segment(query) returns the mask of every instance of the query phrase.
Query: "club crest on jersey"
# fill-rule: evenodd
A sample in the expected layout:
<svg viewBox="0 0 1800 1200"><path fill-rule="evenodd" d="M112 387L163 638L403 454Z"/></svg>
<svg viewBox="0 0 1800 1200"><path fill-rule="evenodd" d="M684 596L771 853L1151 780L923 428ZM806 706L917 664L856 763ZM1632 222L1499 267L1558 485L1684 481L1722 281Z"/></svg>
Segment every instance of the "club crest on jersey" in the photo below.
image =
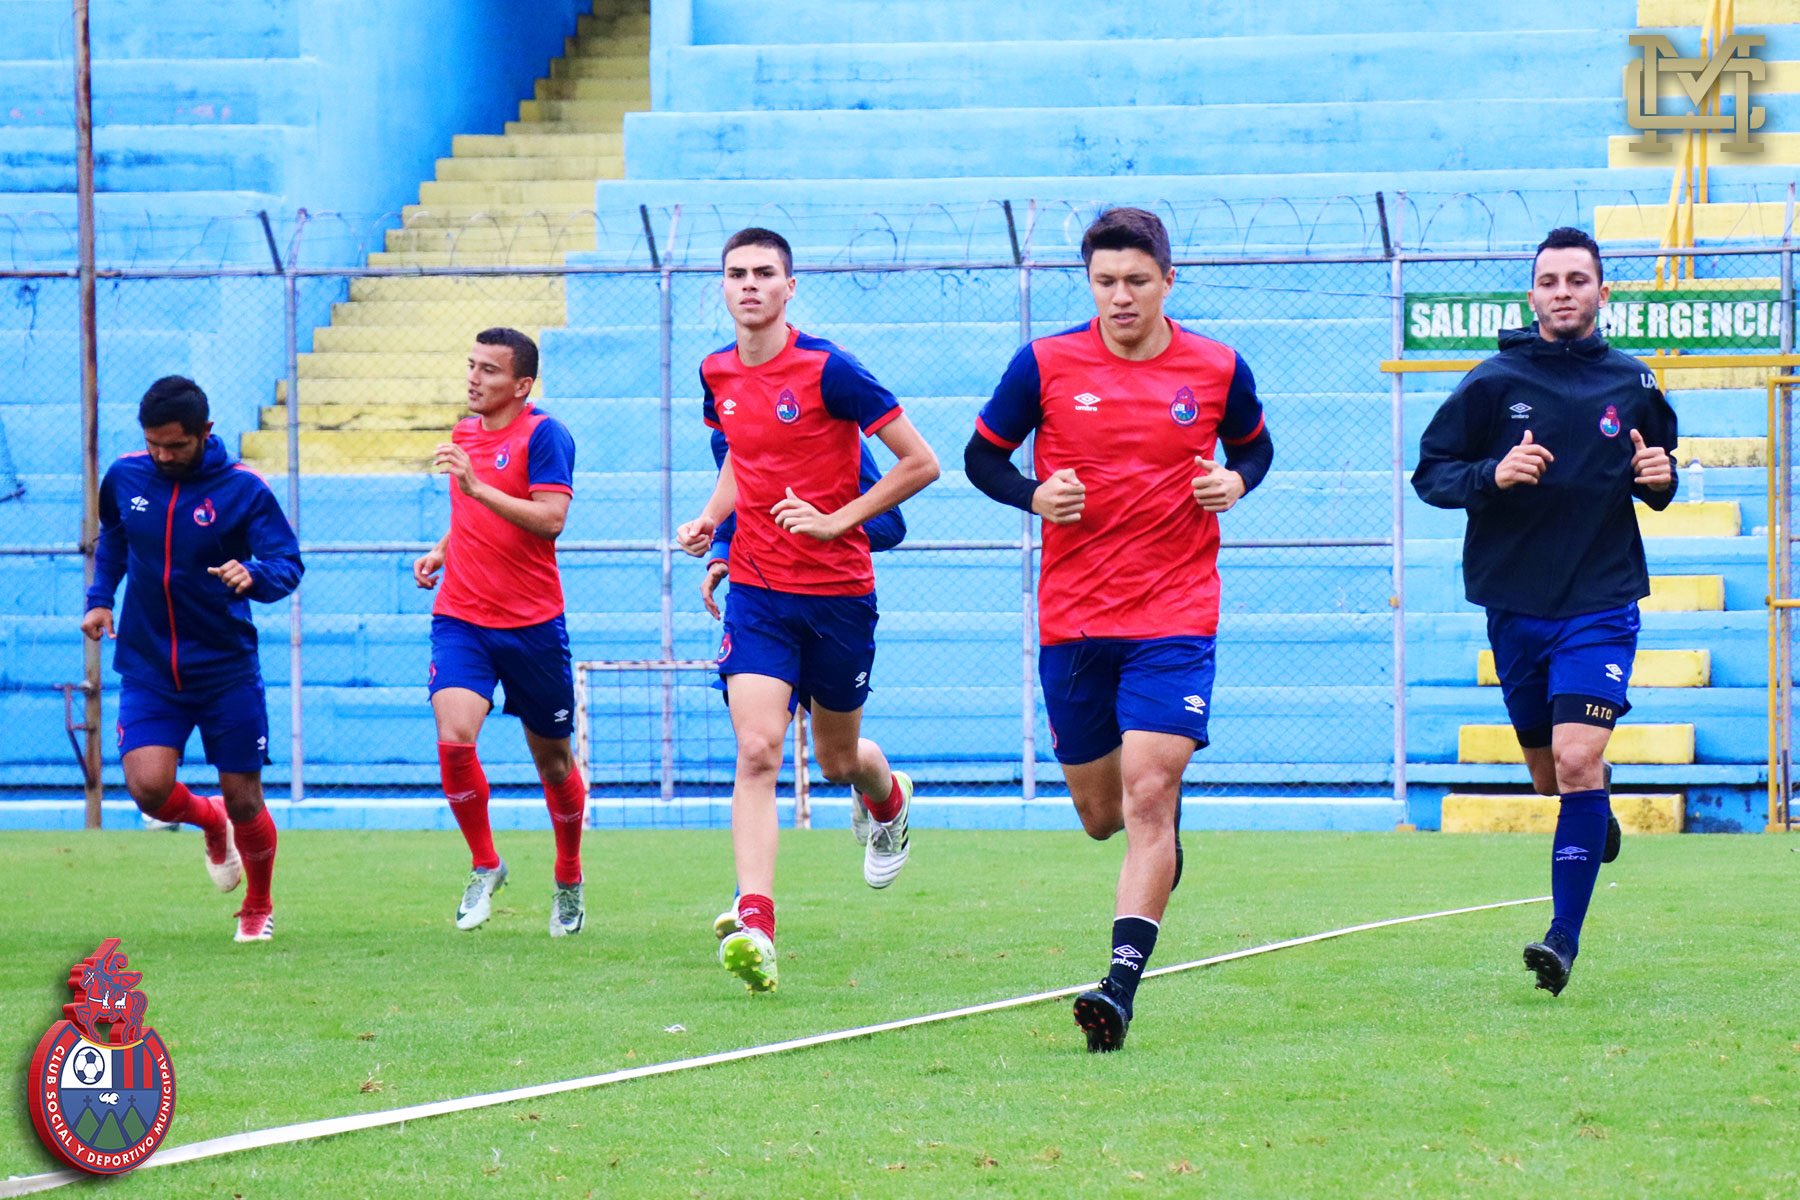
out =
<svg viewBox="0 0 1800 1200"><path fill-rule="evenodd" d="M154 1153L168 1132L175 1106L175 1076L168 1051L156 1031L143 1025L149 1001L137 988L143 974L129 970L117 938L108 938L89 956L71 968L68 981L75 997L40 1041L32 1059L27 1085L32 1122L43 1144L64 1164L93 1174L118 1175L141 1165Z"/></svg>
<svg viewBox="0 0 1800 1200"><path fill-rule="evenodd" d="M193 510L193 519L198 526L207 527L216 522L216 511L211 500L207 498Z"/></svg>
<svg viewBox="0 0 1800 1200"><path fill-rule="evenodd" d="M510 446L506 446L501 448L496 455L494 461L494 466L496 470L504 470L510 464Z"/></svg>
<svg viewBox="0 0 1800 1200"><path fill-rule="evenodd" d="M1184 427L1192 424L1198 418L1199 410L1191 389L1184 386L1178 390L1170 407L1170 415L1176 424Z"/></svg>
<svg viewBox="0 0 1800 1200"><path fill-rule="evenodd" d="M775 413L779 420L785 423L792 423L799 419L800 413L800 406L791 390L784 389L780 394L775 405Z"/></svg>
<svg viewBox="0 0 1800 1200"><path fill-rule="evenodd" d="M1621 430L1621 424L1615 406L1609 405L1602 416L1598 426L1603 435L1609 438L1617 437Z"/></svg>

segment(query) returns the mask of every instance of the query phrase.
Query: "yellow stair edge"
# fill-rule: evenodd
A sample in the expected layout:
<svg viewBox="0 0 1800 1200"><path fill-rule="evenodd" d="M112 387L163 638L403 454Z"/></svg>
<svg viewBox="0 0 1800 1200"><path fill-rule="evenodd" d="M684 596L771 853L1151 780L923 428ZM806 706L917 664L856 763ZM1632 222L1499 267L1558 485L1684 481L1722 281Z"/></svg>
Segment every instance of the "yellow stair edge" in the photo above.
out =
<svg viewBox="0 0 1800 1200"><path fill-rule="evenodd" d="M1682 575L1678 576L1650 576L1651 595L1639 602L1640 610L1647 612L1724 611L1724 579L1722 575Z"/></svg>
<svg viewBox="0 0 1800 1200"><path fill-rule="evenodd" d="M1707 687L1710 680L1710 650L1668 650L1644 649L1637 652L1629 681L1631 687ZM1499 686L1493 651L1484 649L1478 656L1477 683L1481 686Z"/></svg>
<svg viewBox="0 0 1800 1200"><path fill-rule="evenodd" d="M1557 796L1519 795L1453 794L1444 796L1440 825L1443 833L1554 833L1560 806ZM1625 835L1681 833L1685 827L1685 795L1677 794L1616 794L1611 797L1611 807Z"/></svg>
<svg viewBox="0 0 1800 1200"><path fill-rule="evenodd" d="M1755 240L1779 240L1785 227L1786 213L1785 202L1752 202L1698 204L1694 208L1694 231L1697 238L1708 240L1735 238ZM1667 205L1602 205L1595 208L1595 236L1597 241L1659 241L1668 229L1669 215ZM1670 155L1667 165L1672 170L1676 156Z"/></svg>
<svg viewBox="0 0 1800 1200"><path fill-rule="evenodd" d="M1691 724L1626 724L1615 728L1607 750L1607 759L1614 763L1681 765L1694 763L1695 727ZM1511 725L1463 725L1458 732L1458 761L1462 763L1523 763L1523 755Z"/></svg>
<svg viewBox="0 0 1800 1200"><path fill-rule="evenodd" d="M1767 440L1759 437L1696 437L1679 439L1674 455L1675 461L1682 467L1698 462L1704 466L1737 467L1761 467L1766 465Z"/></svg>
<svg viewBox="0 0 1800 1200"><path fill-rule="evenodd" d="M1638 0L1637 19L1640 28L1697 28L1705 13L1706 5L1695 0ZM1800 22L1800 10L1796 10L1792 0L1735 0L1734 19L1738 27L1761 25L1790 24Z"/></svg>
<svg viewBox="0 0 1800 1200"><path fill-rule="evenodd" d="M1800 134L1760 132L1755 140L1763 144L1765 149L1753 154L1722 149L1729 135L1712 133L1708 138L1709 166L1779 166L1800 163ZM1664 140L1676 149L1657 154L1631 148L1637 141L1636 135L1615 135L1608 138L1608 166L1612 169L1623 169L1666 166L1672 168L1679 159L1679 145L1671 137ZM1768 92L1792 92L1800 89L1800 62L1771 62L1766 64L1771 84L1779 80L1783 86L1767 88ZM1766 90L1759 86L1758 95Z"/></svg>
<svg viewBox="0 0 1800 1200"><path fill-rule="evenodd" d="M1634 503L1641 534L1646 537L1737 537L1741 532L1741 510L1736 501L1678 502L1658 513L1642 503Z"/></svg>

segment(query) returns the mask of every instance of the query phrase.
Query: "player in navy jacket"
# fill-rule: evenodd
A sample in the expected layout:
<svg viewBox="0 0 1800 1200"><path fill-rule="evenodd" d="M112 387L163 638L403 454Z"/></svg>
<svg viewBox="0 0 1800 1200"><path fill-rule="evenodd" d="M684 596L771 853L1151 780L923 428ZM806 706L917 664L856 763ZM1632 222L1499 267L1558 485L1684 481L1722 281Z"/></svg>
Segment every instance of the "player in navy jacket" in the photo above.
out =
<svg viewBox="0 0 1800 1200"><path fill-rule="evenodd" d="M1542 988L1559 995L1569 977L1599 866L1618 854L1618 826L1610 811L1610 768L1603 759L1615 722L1629 710L1626 694L1639 628L1638 600L1649 594L1647 566L1633 500L1660 511L1675 498L1676 416L1643 363L1610 348L1596 331L1598 310L1608 297L1596 242L1580 230L1559 227L1545 238L1534 261L1530 301L1539 320L1529 329L1502 332L1499 353L1472 370L1436 414L1423 436L1414 487L1429 504L1468 511L1463 567L1468 600L1487 609L1489 636L1507 708L1537 792L1561 797L1552 858L1553 919L1544 940L1526 945L1523 957Z"/></svg>
<svg viewBox="0 0 1800 1200"><path fill-rule="evenodd" d="M87 594L82 630L90 638L117 637L114 666L121 678L117 733L129 792L144 813L164 822L196 824L204 831L207 869L220 891L248 880L234 940L263 941L273 936L271 881L277 831L262 799L261 768L267 763L268 725L250 601L276 602L296 589L303 571L296 536L263 478L231 461L220 438L212 434L207 397L192 380L173 376L158 380L142 397L139 414L147 449L117 459L102 479L95 579ZM198 726L207 760L218 769L222 796L197 796L176 779L184 748ZM126 605L114 631L114 596L121 579L127 580Z"/></svg>

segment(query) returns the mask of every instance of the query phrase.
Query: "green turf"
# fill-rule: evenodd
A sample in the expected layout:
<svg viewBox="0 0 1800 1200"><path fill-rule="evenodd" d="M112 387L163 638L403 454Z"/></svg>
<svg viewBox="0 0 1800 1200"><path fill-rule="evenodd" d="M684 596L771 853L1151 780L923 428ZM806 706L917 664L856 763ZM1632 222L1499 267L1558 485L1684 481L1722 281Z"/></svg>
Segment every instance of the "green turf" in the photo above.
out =
<svg viewBox="0 0 1800 1200"><path fill-rule="evenodd" d="M1518 949L1544 931L1547 904L1368 933L1146 983L1125 1052L1090 1057L1062 1002L393 1128L139 1173L108 1185L108 1196L1272 1196L1790 1197L1799 1192L1800 1056L1794 857L1783 837L1635 838L1602 877L1580 964L1560 1000L1533 989ZM464 935L450 923L467 864L454 834L319 833L283 835L273 944L238 947L229 940L231 900L208 890L195 834L13 834L0 836L0 1031L15 1064L0 1098L0 1176L50 1169L21 1104L25 1060L64 1000L67 968L107 935L121 936L179 1072L173 1145L245 1130L544 1082L924 1013L1083 982L1102 970L1120 842L1099 846L1067 833L922 832L904 875L884 894L863 886L857 849L844 831L785 834L780 881L781 991L752 998L716 964L710 920L729 897L729 842L723 832L594 833L587 852L589 920L580 937L548 939L549 835L502 835L513 877L488 928ZM1547 839L1433 835L1189 834L1186 875L1155 957L1160 965L1374 919L1543 893L1547 887Z"/></svg>

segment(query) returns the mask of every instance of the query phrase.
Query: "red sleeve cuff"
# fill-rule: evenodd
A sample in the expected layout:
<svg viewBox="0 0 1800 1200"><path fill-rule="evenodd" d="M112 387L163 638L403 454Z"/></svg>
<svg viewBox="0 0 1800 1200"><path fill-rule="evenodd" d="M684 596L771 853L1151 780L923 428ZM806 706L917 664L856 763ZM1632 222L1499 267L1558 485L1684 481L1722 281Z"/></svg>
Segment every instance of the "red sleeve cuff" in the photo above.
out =
<svg viewBox="0 0 1800 1200"><path fill-rule="evenodd" d="M546 493L558 493L572 496L573 488L562 484L544 483L528 483L528 490L529 494Z"/></svg>
<svg viewBox="0 0 1800 1200"><path fill-rule="evenodd" d="M896 419L904 414L903 408L896 406L863 428L863 434L868 435L873 435Z"/></svg>
<svg viewBox="0 0 1800 1200"><path fill-rule="evenodd" d="M1260 417L1257 426L1248 434L1239 438L1221 437L1227 446L1240 446L1255 440L1263 431L1265 427L1265 420Z"/></svg>
<svg viewBox="0 0 1800 1200"><path fill-rule="evenodd" d="M1018 448L1022 443L1022 439L1018 441L1009 440L1002 437L990 428L981 417L977 416L976 423L976 429L979 434L994 445L1009 452Z"/></svg>

